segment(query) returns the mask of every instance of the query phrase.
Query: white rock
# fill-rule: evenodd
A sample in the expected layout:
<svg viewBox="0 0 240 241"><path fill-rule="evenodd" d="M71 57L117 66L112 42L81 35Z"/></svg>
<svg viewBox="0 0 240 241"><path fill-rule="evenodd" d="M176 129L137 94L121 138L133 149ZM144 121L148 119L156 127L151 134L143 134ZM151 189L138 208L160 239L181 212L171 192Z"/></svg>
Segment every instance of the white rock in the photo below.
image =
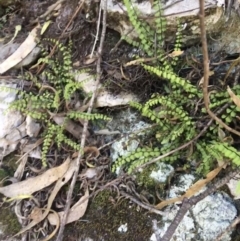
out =
<svg viewBox="0 0 240 241"><path fill-rule="evenodd" d="M40 124L35 121L32 117L28 115L26 119L26 132L29 137L37 137L41 128Z"/></svg>
<svg viewBox="0 0 240 241"><path fill-rule="evenodd" d="M127 223L123 224L118 228L119 233L120 232L123 233L127 232L128 228L128 227Z"/></svg>
<svg viewBox="0 0 240 241"><path fill-rule="evenodd" d="M224 193L216 193L207 197L201 201L192 209L194 218L198 225L197 231L200 238L205 241L210 241L215 240L217 236L221 233L226 230L226 229L234 219L237 215L237 211L230 199L228 195ZM230 234L228 231L221 240L227 241L231 240Z"/></svg>
<svg viewBox="0 0 240 241"><path fill-rule="evenodd" d="M177 229L172 238L171 241L190 241L194 240L201 241L211 241L215 240L218 235L223 232L227 228L237 215L237 211L231 200L227 194L221 193L216 193L209 196L202 200L193 207L191 213L187 212ZM195 179L193 175L185 174L180 177L176 184L171 187L169 194L169 198L171 198L182 195L193 183ZM163 236L176 214L179 209L179 207L175 205L170 205L165 210L166 215L163 217L161 222L162 224L158 231L161 237ZM220 241L231 241L231 232L227 232ZM155 241L155 233L151 237L151 241Z"/></svg>
<svg viewBox="0 0 240 241"><path fill-rule="evenodd" d="M0 158L2 158L6 155L7 155L13 151L14 151L18 143L26 134L24 125L21 125L23 121L23 116L17 111L7 111L10 103L14 101L15 100L17 95L14 91L9 91L3 88L6 87L14 89L16 88L16 84L0 84ZM2 91L1 89L2 86Z"/></svg>
<svg viewBox="0 0 240 241"><path fill-rule="evenodd" d="M137 101L138 99L134 94L122 92L122 93L115 95L114 95L106 90L101 84L99 84L98 89L99 89L98 94L96 97L95 106L96 107L112 107L117 106L126 105L131 101ZM81 74L76 74L75 77L76 81L81 82L83 83L82 87L85 93L90 94L94 92L97 86L96 87L96 82L94 77L87 73L79 73Z"/></svg>
<svg viewBox="0 0 240 241"><path fill-rule="evenodd" d="M240 176L239 174L234 177L236 178L231 179L227 184L228 187L235 200L238 199L240 199Z"/></svg>
<svg viewBox="0 0 240 241"><path fill-rule="evenodd" d="M150 175L150 178L154 179L155 181L160 183L164 183L166 182L168 177L174 172L174 168L170 165L163 162L159 162L161 163L157 163L157 170L153 170Z"/></svg>
<svg viewBox="0 0 240 241"><path fill-rule="evenodd" d="M171 188L169 192L169 198L174 198L180 196L193 184L195 177L193 175L189 174L184 174L186 175L181 175L175 184L171 186Z"/></svg>
<svg viewBox="0 0 240 241"><path fill-rule="evenodd" d="M123 156L125 156L130 153L136 150L139 144L139 140L138 140L137 136L145 134L139 130L143 130L149 126L150 125L142 121L137 121L137 117L136 113L131 113L128 108L128 110L124 111L118 115L113 118L116 118L112 120L112 123L109 123L108 126L112 125L112 128L115 129L120 130L121 133L130 134L126 137L124 137L119 140L114 142L111 147L112 147L111 156L113 161L115 161L118 157Z"/></svg>

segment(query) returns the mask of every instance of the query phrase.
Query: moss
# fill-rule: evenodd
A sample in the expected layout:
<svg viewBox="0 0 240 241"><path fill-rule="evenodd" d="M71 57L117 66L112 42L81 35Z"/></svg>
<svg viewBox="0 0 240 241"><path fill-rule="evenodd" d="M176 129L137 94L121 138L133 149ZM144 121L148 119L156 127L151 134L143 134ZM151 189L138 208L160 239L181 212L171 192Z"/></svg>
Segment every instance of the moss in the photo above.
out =
<svg viewBox="0 0 240 241"><path fill-rule="evenodd" d="M5 234L9 236L13 235L18 232L21 228L20 224L19 224L16 216L15 215L9 208L3 206L1 207L0 208L0 228ZM2 179L6 177L12 177L17 167L16 162L16 158L14 153L13 153L9 155L5 157L4 156L2 168L0 168L0 186L2 185L1 182Z"/></svg>
<svg viewBox="0 0 240 241"><path fill-rule="evenodd" d="M21 227L17 219L17 218L14 213L9 210L9 208L0 207L0 228L4 233L7 236L11 236L17 233L21 228ZM0 238L2 238L1 236L0 234Z"/></svg>
<svg viewBox="0 0 240 241"><path fill-rule="evenodd" d="M154 179L150 178L150 176L151 172L155 170L157 167L157 165L155 164L151 165L149 165L140 172L137 175L136 180L139 185L144 187L148 189L153 189L156 185L156 181Z"/></svg>
<svg viewBox="0 0 240 241"><path fill-rule="evenodd" d="M120 240L130 240L128 241L136 240L141 241L149 240L152 233L152 219L157 217L153 214L144 215L145 210L136 211L139 209L136 205L132 205L128 200L121 200L117 202L115 199L117 195L109 191L105 190L98 194L90 204L85 216L83 217L82 221L78 222L74 225L69 225L66 229L65 240L69 240L69 238L74 236L84 238L88 237L94 240L102 240L107 241ZM118 232L118 228L126 222L128 229L126 233L122 233Z"/></svg>
<svg viewBox="0 0 240 241"><path fill-rule="evenodd" d="M12 177L17 168L17 163L16 165L17 158L16 158L14 153L10 154L8 156L4 157L3 161L3 165L0 168L0 185L2 185L1 183L1 179L2 180L7 177Z"/></svg>

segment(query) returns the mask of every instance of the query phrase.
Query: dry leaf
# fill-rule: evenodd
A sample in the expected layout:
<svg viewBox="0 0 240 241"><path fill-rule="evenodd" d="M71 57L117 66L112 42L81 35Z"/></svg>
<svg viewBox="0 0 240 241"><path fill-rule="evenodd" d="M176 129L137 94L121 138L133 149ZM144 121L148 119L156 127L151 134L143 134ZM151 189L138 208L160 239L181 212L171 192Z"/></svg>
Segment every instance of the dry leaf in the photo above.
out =
<svg viewBox="0 0 240 241"><path fill-rule="evenodd" d="M206 179L202 179L198 181L189 188L184 195L163 201L160 203L156 205L156 207L157 209L161 209L166 206L173 203L180 201L182 201L185 197L189 198L196 194L198 192L208 183L214 178L216 177L216 176L226 164L223 165L215 169L207 174Z"/></svg>
<svg viewBox="0 0 240 241"><path fill-rule="evenodd" d="M29 218L35 221L40 222L42 219L43 214L43 210L42 209L38 207L34 207L29 216Z"/></svg>
<svg viewBox="0 0 240 241"><path fill-rule="evenodd" d="M58 230L60 225L60 220L58 215L57 212L56 212L52 210L49 211L53 213L51 214L54 215L56 222L56 227L53 232L49 235L47 235L49 236L41 241L46 241L50 240L54 237Z"/></svg>
<svg viewBox="0 0 240 241"><path fill-rule="evenodd" d="M100 154L100 152L97 147L93 146L88 146L84 147L84 154L89 155L87 156L91 155L91 157L97 158Z"/></svg>
<svg viewBox="0 0 240 241"><path fill-rule="evenodd" d="M198 85L201 87L202 87L204 81L204 77L203 76L200 80ZM212 76L214 73L214 71L209 71L209 76Z"/></svg>
<svg viewBox="0 0 240 241"><path fill-rule="evenodd" d="M179 55L183 54L184 51L178 50L174 51L172 53L168 54L168 56L173 58L174 57L181 56Z"/></svg>
<svg viewBox="0 0 240 241"><path fill-rule="evenodd" d="M22 28L22 26L20 25L16 25L15 28L15 32L13 37L8 43L4 44L7 45L13 42L16 37L18 33Z"/></svg>
<svg viewBox="0 0 240 241"><path fill-rule="evenodd" d="M34 220L32 221L25 227L16 234L13 237L17 236L25 232L35 226L40 222L46 218L51 211L54 212L51 208L53 202L60 189L71 179L76 168L76 163L77 159L70 161L69 157L65 162L69 161L70 163L68 167L66 167L65 172L58 180L48 199L47 207L41 217L41 220L37 221ZM55 232L56 232L58 228L58 225L54 231ZM49 237L46 239L43 240L46 241L47 241Z"/></svg>
<svg viewBox="0 0 240 241"><path fill-rule="evenodd" d="M218 136L221 142L222 141L223 141L226 136L226 133L224 132L220 126L218 128Z"/></svg>
<svg viewBox="0 0 240 241"><path fill-rule="evenodd" d="M236 106L240 108L240 101L239 97L235 95L229 86L228 85L227 90L232 100L235 104L236 105L238 105Z"/></svg>
<svg viewBox="0 0 240 241"><path fill-rule="evenodd" d="M26 39L12 55L7 58L4 62L0 64L0 74L2 74L16 65L20 62L36 47L37 43L36 39L37 37L37 33L39 29L39 25L32 30Z"/></svg>
<svg viewBox="0 0 240 241"><path fill-rule="evenodd" d="M97 55L92 55L94 56L89 55L87 56L86 57L83 63L86 65L92 64L93 63L98 59Z"/></svg>
<svg viewBox="0 0 240 241"><path fill-rule="evenodd" d="M25 195L29 195L46 187L50 185L54 182L61 178L68 169L70 162L70 158L68 158L63 164L57 167L49 169L44 173L38 176L29 178L29 179L3 187L0 187L0 193L1 193L7 197L13 198L18 196Z"/></svg>
<svg viewBox="0 0 240 241"><path fill-rule="evenodd" d="M44 33L52 22L50 19L49 21L45 22L41 30L40 34L43 35Z"/></svg>
<svg viewBox="0 0 240 241"><path fill-rule="evenodd" d="M64 125L64 129L68 131L70 133L76 138L79 139L81 137L83 129L81 125L76 123L71 120L65 120L67 119L63 116L58 115L54 115L53 118L56 124L61 125L65 124ZM86 136L88 136L90 135L89 131L87 131L86 134Z"/></svg>
<svg viewBox="0 0 240 241"><path fill-rule="evenodd" d="M74 206L70 209L66 223L67 224L75 221L80 219L85 213L88 205L89 195L89 193L88 188L85 193ZM56 219L57 218L52 215L54 214L49 214L48 217L48 219L51 225L57 225ZM62 220L64 212L64 211L60 212L58 214L60 218L60 220Z"/></svg>

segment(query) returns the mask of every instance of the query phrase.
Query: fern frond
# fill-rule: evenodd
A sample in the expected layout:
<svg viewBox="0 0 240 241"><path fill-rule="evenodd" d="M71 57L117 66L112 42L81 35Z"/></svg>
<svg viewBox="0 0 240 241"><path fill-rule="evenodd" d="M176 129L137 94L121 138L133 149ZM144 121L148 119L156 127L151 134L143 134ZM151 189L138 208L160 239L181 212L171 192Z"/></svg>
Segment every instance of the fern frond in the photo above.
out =
<svg viewBox="0 0 240 241"><path fill-rule="evenodd" d="M97 113L88 113L82 112L72 111L68 113L67 116L68 117L71 119L77 119L94 120L100 119L103 120L111 120L111 118L110 118L105 115Z"/></svg>

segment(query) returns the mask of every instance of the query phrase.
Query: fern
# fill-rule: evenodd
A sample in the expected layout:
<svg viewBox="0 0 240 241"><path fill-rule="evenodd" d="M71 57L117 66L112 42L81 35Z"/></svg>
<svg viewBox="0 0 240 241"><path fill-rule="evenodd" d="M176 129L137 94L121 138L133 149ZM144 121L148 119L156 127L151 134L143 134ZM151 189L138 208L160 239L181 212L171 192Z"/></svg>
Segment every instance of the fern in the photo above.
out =
<svg viewBox="0 0 240 241"><path fill-rule="evenodd" d="M37 120L42 122L46 129L43 135L44 139L42 149L42 164L45 168L47 165L47 156L49 148L54 144L56 144L59 150L64 143L76 151L80 151L79 144L68 137L64 134L64 126L67 120L70 119L98 120L100 119L105 120L109 120L108 116L96 113L92 114L79 112L72 110L65 114L65 120L63 126L56 125L52 120L52 115L59 113L65 112L65 107L71 98L72 95L81 91L82 86L88 79L84 80L80 83L75 81L75 77L72 69L71 52L71 42L68 46L64 46L60 42L53 39L45 39L46 42L56 45L58 50L56 54L50 58L47 52L41 44L42 51L42 55L37 64L45 63L45 69L40 76L34 76L29 73L24 75L26 80L32 81L33 85L31 91L18 90L19 99L9 105L9 109L14 109L19 111L26 116L28 115Z"/></svg>
<svg viewBox="0 0 240 241"><path fill-rule="evenodd" d="M155 140L151 139L150 147L140 148L126 156L120 157L113 165L113 171L122 166L129 174L140 166L156 156L165 154L177 148L184 143L191 140L197 136L201 130L197 125L204 126L202 123L207 117L205 108L201 108L196 105L202 98L202 91L199 89L188 80L179 76L175 73L174 68L177 64L178 56L170 58L164 50L164 42L166 26L166 20L163 16L159 1L153 1L153 8L155 12L155 29L153 29L145 22L139 19L129 0L124 0L130 20L139 36L139 45L135 40L127 41L135 46L139 46L145 53L147 57L155 56L157 58L150 65L146 65L143 60L141 63L144 69L158 77L167 81L167 90L162 94L155 94L144 104L134 102L129 104L134 108L140 112L142 116L148 118L155 126L153 130ZM188 149L179 151L160 160L167 161L172 163L182 158L190 160L202 160L196 171L205 175L213 168L217 161L229 160L236 165L240 165L240 157L239 152L226 140L233 140L233 137L226 133L222 133L229 136L220 138L218 124L213 122L207 132ZM222 106L227 104L228 106L222 110L221 118L228 124L234 125L240 110L237 106L233 104L226 89L211 92L210 97L210 107L212 111L217 113ZM182 30L179 22L175 40L174 51L181 51ZM235 94L240 96L240 84L232 87Z"/></svg>
<svg viewBox="0 0 240 241"><path fill-rule="evenodd" d="M92 114L87 113L79 112L72 111L68 113L67 116L68 117L72 119L77 119L94 120L100 119L105 120L111 120L110 118L102 114L94 113L90 113Z"/></svg>
<svg viewBox="0 0 240 241"><path fill-rule="evenodd" d="M149 148L138 148L135 152L128 155L124 157L118 159L116 163L115 162L112 168L112 171L115 172L118 167L123 166L127 166L128 172L129 173L130 173L137 167L143 164L149 160L149 158L152 158L157 156L161 153L160 152L158 148L153 149Z"/></svg>

